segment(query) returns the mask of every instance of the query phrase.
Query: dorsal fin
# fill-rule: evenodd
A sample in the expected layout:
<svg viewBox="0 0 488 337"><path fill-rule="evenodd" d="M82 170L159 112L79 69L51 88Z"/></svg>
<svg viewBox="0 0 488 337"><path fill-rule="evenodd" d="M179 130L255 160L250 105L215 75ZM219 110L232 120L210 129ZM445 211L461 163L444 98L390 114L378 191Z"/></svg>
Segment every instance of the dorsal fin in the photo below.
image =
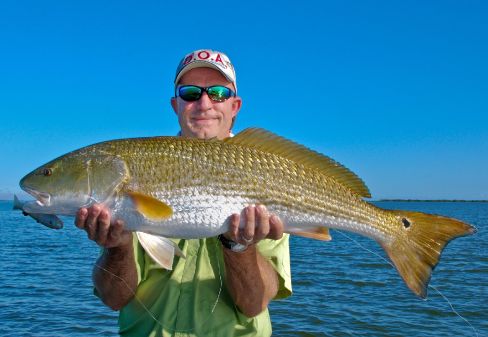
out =
<svg viewBox="0 0 488 337"><path fill-rule="evenodd" d="M294 142L284 138L266 130L258 128L248 128L239 133L234 137L225 139L225 142L237 145L252 147L262 151L272 153L288 159L307 167L319 170L361 196L367 198L371 197L369 190L362 180L354 173L339 163L328 157Z"/></svg>

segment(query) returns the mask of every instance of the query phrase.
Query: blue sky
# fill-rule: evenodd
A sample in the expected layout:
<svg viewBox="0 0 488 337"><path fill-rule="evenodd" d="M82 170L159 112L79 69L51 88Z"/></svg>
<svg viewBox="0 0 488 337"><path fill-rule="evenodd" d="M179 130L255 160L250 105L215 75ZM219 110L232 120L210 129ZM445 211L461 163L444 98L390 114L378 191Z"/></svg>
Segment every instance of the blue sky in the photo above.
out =
<svg viewBox="0 0 488 337"><path fill-rule="evenodd" d="M409 198L488 199L488 4L483 1L295 1L268 2L137 1L39 1L5 0L0 3L0 153L0 197L19 191L18 182L23 175L45 162L71 150L99 141L127 137L175 134L179 128L169 103L173 90L174 71L181 57L194 49L209 48L227 52L236 67L240 95L244 101L235 132L251 126L263 127L328 155L347 166L363 178L375 198Z"/></svg>

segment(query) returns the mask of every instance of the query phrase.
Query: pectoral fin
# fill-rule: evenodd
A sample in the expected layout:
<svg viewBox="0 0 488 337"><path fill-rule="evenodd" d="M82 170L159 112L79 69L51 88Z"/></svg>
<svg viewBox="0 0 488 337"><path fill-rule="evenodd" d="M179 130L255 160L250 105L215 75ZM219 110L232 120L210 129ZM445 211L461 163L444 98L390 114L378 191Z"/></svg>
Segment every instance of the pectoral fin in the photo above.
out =
<svg viewBox="0 0 488 337"><path fill-rule="evenodd" d="M331 241L332 237L330 236L329 229L325 227L317 227L312 229L303 231L296 231L290 232L291 234L308 238L310 238L323 241Z"/></svg>
<svg viewBox="0 0 488 337"><path fill-rule="evenodd" d="M165 203L151 196L136 192L128 192L128 194L136 208L139 213L143 214L147 218L151 220L157 221L169 219L172 215L173 211L171 207Z"/></svg>
<svg viewBox="0 0 488 337"><path fill-rule="evenodd" d="M135 232L141 245L149 256L163 268L168 270L172 270L174 255L177 255L184 258L185 257L183 253L175 243L169 239L162 237L149 234L141 232Z"/></svg>

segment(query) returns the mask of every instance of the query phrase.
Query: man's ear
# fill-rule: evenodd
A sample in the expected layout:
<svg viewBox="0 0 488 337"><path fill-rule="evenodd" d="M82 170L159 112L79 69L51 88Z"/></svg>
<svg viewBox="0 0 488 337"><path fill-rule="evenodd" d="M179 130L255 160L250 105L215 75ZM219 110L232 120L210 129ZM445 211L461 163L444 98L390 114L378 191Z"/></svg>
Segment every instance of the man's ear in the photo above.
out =
<svg viewBox="0 0 488 337"><path fill-rule="evenodd" d="M177 99L176 97L172 97L170 101L172 107L176 115L178 115L177 103Z"/></svg>
<svg viewBox="0 0 488 337"><path fill-rule="evenodd" d="M235 117L238 113L241 108L242 104L242 99L238 96L237 96L233 99L232 106L233 117Z"/></svg>

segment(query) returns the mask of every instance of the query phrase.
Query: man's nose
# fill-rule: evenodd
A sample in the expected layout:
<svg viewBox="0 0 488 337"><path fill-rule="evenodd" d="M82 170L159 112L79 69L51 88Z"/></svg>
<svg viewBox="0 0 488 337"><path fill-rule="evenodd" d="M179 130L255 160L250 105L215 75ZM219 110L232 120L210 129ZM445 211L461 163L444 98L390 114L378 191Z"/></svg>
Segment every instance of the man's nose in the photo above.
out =
<svg viewBox="0 0 488 337"><path fill-rule="evenodd" d="M213 104L212 100L211 100L206 92L203 92L202 95L198 101L199 105L202 110L208 110L212 108Z"/></svg>

